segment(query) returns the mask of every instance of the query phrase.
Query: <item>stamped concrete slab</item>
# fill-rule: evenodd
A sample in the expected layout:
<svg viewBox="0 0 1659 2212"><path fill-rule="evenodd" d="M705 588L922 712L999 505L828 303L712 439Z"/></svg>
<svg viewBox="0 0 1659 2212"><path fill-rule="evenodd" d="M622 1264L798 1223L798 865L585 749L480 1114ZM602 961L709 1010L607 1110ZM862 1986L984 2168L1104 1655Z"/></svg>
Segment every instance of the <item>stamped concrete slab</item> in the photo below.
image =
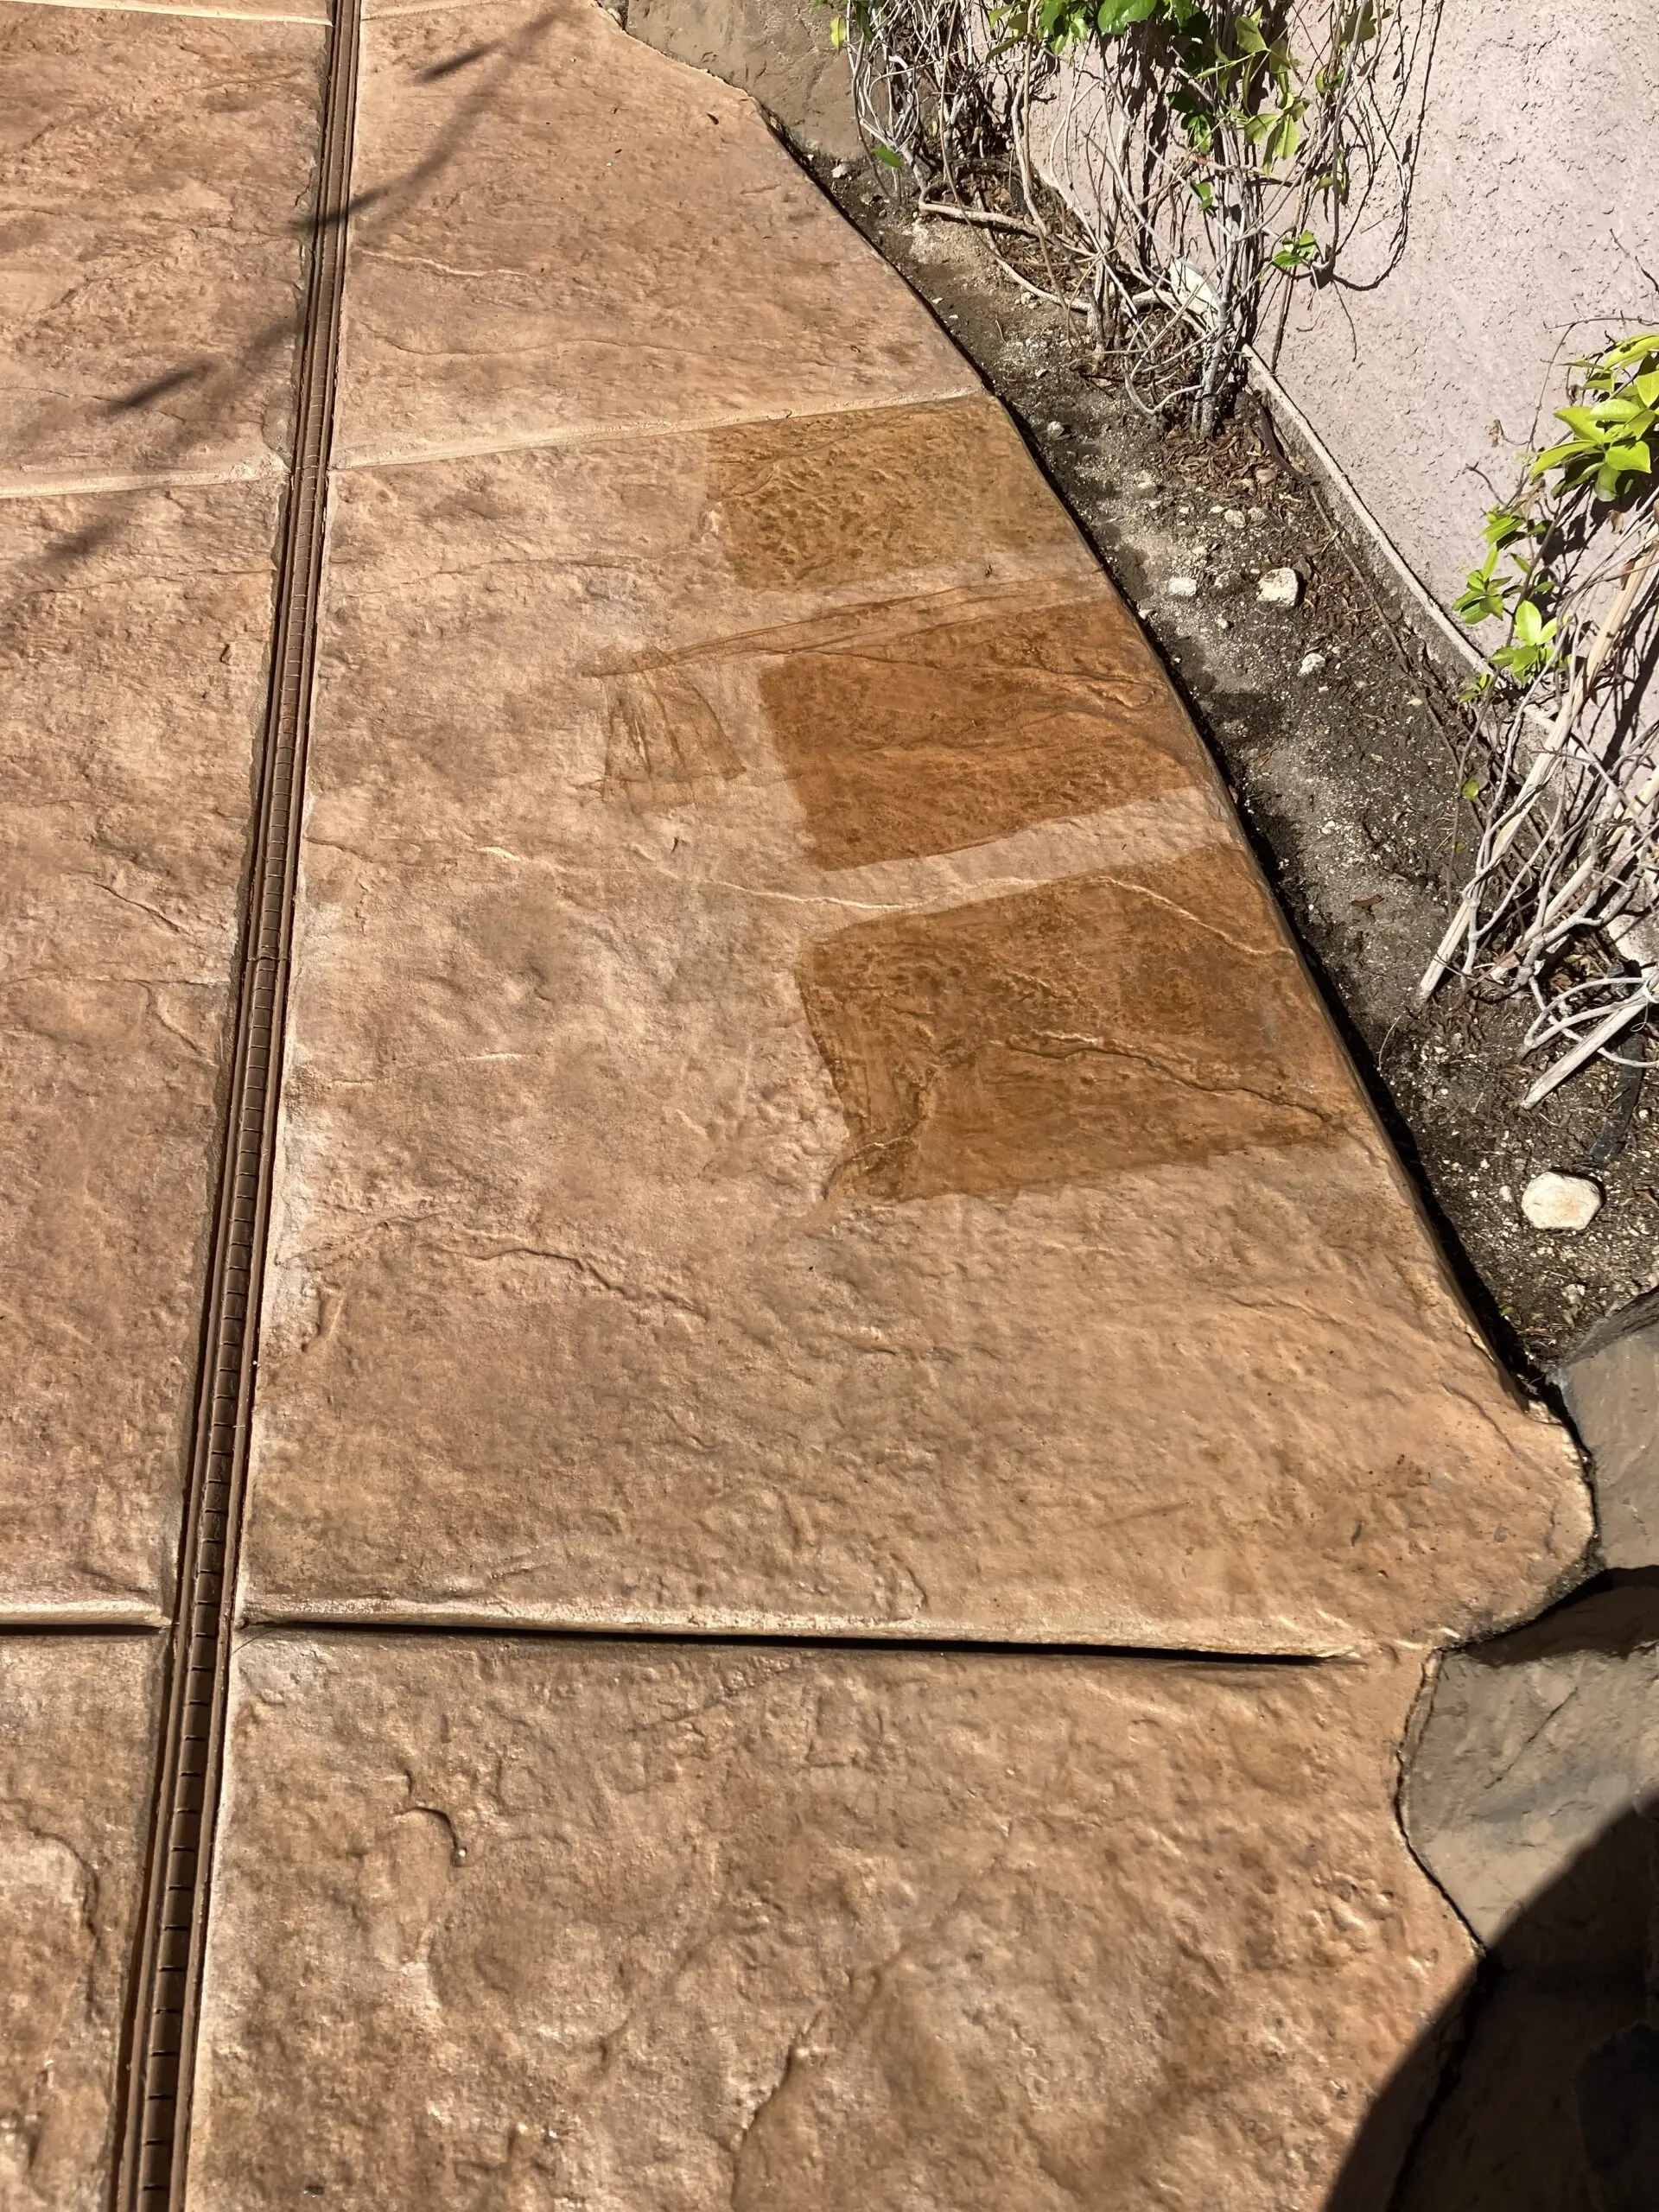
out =
<svg viewBox="0 0 1659 2212"><path fill-rule="evenodd" d="M0 823L0 998L7 1040L0 1130L7 1165L0 1209L0 1615L148 1616L168 1600L188 1436L217 1153L221 1062L265 677L276 499L274 486L237 485L73 499L0 501L0 747L8 799Z"/></svg>
<svg viewBox="0 0 1659 2212"><path fill-rule="evenodd" d="M1588 1534L1580 1485L1564 1435L1522 1410L1473 1333L1160 671L995 409L982 400L353 474L340 485L317 718L245 1571L254 1614L881 1630L1243 1649L1327 1649L1451 1632L1533 1604Z"/></svg>
<svg viewBox="0 0 1659 2212"><path fill-rule="evenodd" d="M156 473L247 474L278 470L290 437L290 386L318 125L324 33L313 24L237 18L232 8L204 16L0 2L0 488Z"/></svg>
<svg viewBox="0 0 1659 2212"><path fill-rule="evenodd" d="M775 143L749 100L639 46L589 0L479 0L435 10L369 8L357 143L350 289L335 442L336 464L532 442L596 423L657 423L871 405L976 389L977 378L906 289Z"/></svg>
<svg viewBox="0 0 1659 2212"><path fill-rule="evenodd" d="M133 1951L146 1843L161 1651L154 1637L0 1636L0 2200L10 2212L101 2212L109 2201L116 2133L115 2100L129 1962Z"/></svg>
<svg viewBox="0 0 1659 2212"><path fill-rule="evenodd" d="M1231 2212L1315 2212L1375 2090L1471 1957L1466 1936L1409 1858L1390 1816L1394 1738L1414 1688L1414 1668L1249 1670L1134 1661L351 1636L257 1638L240 1652L194 2117L190 2212L319 2201L347 2209L580 2203L590 2212L865 2212L876 2204L972 2212L1226 2204Z"/></svg>

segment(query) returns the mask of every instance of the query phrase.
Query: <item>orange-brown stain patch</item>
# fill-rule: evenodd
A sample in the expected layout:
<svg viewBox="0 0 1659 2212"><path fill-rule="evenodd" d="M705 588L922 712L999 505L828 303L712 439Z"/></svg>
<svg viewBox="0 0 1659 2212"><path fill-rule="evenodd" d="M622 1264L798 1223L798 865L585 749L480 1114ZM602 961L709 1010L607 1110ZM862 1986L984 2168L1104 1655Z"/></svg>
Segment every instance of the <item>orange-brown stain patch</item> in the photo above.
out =
<svg viewBox="0 0 1659 2212"><path fill-rule="evenodd" d="M742 772L742 764L715 712L686 671L670 665L607 677L607 743L603 791L607 797L621 798L644 812L691 804Z"/></svg>
<svg viewBox="0 0 1659 2212"><path fill-rule="evenodd" d="M976 399L739 426L709 434L708 499L717 516L732 572L746 586L781 589L830 586L1008 553L1077 545L1072 525L1037 473L1013 428L995 402Z"/></svg>
<svg viewBox="0 0 1659 2212"><path fill-rule="evenodd" d="M906 634L794 652L765 670L760 689L774 743L799 798L813 858L832 869L961 849L1042 822L1093 811L1194 785L1203 773L1197 742L1122 604L1104 590L1086 599L945 622Z"/></svg>
<svg viewBox="0 0 1659 2212"><path fill-rule="evenodd" d="M988 1197L1032 1187L1103 1183L1128 1170L1265 1146L1323 1141L1363 1119L1352 1077L1261 888L1242 854L1211 848L1164 864L1061 882L944 912L899 915L851 928L812 947L798 972L807 1014L849 1124L850 1143L833 1187L888 1201L959 1192Z"/></svg>

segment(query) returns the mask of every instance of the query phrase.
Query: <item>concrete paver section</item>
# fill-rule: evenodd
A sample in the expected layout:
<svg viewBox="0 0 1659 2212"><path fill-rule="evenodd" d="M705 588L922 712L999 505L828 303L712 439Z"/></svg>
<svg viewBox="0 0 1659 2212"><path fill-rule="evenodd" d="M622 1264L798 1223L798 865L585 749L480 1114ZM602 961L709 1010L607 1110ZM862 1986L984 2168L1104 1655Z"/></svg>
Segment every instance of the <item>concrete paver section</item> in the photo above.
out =
<svg viewBox="0 0 1659 2212"><path fill-rule="evenodd" d="M992 404L978 399L346 474L334 517L245 1571L253 1613L1029 1636L1240 1649L1325 1650L1460 1632L1534 1604L1588 1533L1579 1476L1562 1432L1523 1410L1473 1333L1179 707L1139 634Z"/></svg>
<svg viewBox="0 0 1659 2212"><path fill-rule="evenodd" d="M0 2200L10 2212L104 2212L118 2127L116 2088L128 1967L134 1947L152 1775L162 1645L152 1637L0 1637Z"/></svg>
<svg viewBox="0 0 1659 2212"><path fill-rule="evenodd" d="M638 46L587 0L483 0L465 8L368 8L354 173L356 200L335 448L338 464L527 442L601 423L720 419L934 397L976 388L976 374L774 142L749 101Z"/></svg>
<svg viewBox="0 0 1659 2212"><path fill-rule="evenodd" d="M315 159L324 35L318 26L0 2L0 490L156 473L276 473L288 449L301 280Z"/></svg>
<svg viewBox="0 0 1659 2212"><path fill-rule="evenodd" d="M867 2212L876 2204L965 2212L1136 2212L1166 2202L1261 2212L1319 2204L1370 2097L1472 1955L1455 1918L1413 1864L1391 1821L1392 1751L1417 1679L1412 1666L1241 1672L1164 1662L497 1640L270 1637L242 1649L194 2122L190 2212L310 2202L373 2209L581 2204L592 2211Z"/></svg>
<svg viewBox="0 0 1659 2212"><path fill-rule="evenodd" d="M257 746L264 702L277 486L238 484L78 499L0 500L0 747L8 792L0 833L0 944L8 1066L0 1118L7 1166L0 1212L0 1615L150 1616L169 1602L192 1417L206 1261L219 1154L221 1077Z"/></svg>

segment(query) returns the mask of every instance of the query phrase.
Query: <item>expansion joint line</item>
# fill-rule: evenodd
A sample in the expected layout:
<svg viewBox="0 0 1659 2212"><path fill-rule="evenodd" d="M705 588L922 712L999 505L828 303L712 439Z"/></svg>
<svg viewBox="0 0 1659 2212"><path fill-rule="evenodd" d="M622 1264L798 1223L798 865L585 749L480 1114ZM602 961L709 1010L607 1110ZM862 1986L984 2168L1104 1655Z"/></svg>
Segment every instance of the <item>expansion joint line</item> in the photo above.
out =
<svg viewBox="0 0 1659 2212"><path fill-rule="evenodd" d="M179 2212L182 2198L214 1825L221 1770L238 1545L256 1363L259 1294L266 1239L324 536L346 251L359 42L359 0L334 0L300 353L294 446L281 530L270 681L251 846L223 1158L203 1329L195 1421L145 1904L128 2053L125 2124L117 2187L119 2212Z"/></svg>

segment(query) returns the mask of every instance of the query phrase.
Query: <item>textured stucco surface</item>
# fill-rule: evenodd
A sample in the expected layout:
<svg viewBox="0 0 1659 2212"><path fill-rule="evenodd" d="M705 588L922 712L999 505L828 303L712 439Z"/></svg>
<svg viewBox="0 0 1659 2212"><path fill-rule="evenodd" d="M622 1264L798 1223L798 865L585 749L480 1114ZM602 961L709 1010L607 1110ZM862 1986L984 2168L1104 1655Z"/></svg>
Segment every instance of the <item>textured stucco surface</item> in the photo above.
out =
<svg viewBox="0 0 1659 2212"><path fill-rule="evenodd" d="M1659 225L1652 167L1659 140L1659 70L1653 66L1654 13L1648 0L1614 0L1592 11L1562 0L1448 0L1430 79L1406 252L1398 268L1375 291L1303 296L1310 312L1293 317L1280 369L1284 380L1407 559L1444 601L1453 597L1481 551L1480 519L1496 496L1507 496L1541 400L1546 418L1561 403L1565 365L1628 318L1659 325Z"/></svg>

